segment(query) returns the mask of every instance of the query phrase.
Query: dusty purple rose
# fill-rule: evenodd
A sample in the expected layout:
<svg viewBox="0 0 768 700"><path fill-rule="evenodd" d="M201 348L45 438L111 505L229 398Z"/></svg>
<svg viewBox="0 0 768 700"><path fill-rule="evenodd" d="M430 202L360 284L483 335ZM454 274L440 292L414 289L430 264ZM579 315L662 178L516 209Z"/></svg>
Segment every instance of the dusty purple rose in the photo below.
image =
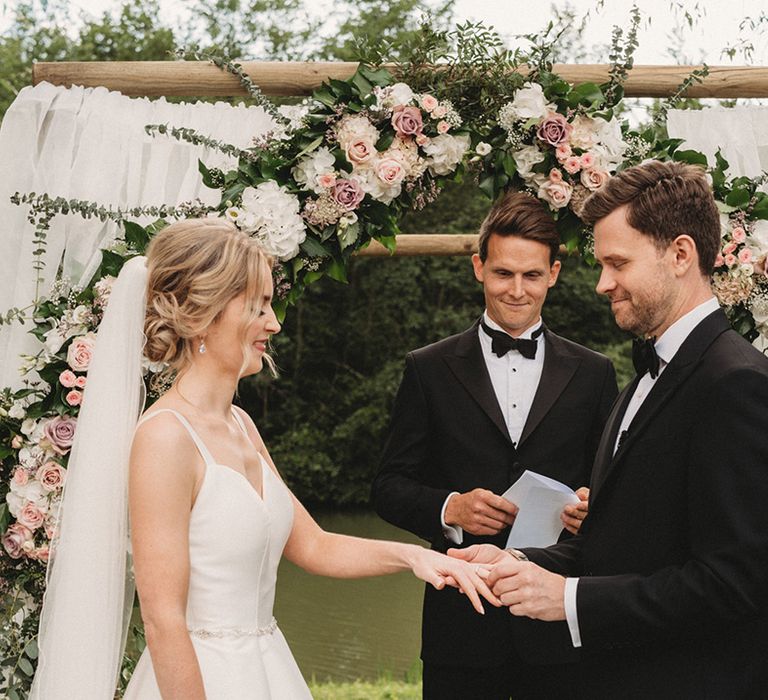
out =
<svg viewBox="0 0 768 700"><path fill-rule="evenodd" d="M416 136L422 132L423 126L422 114L419 108L412 106L396 107L391 120L392 126L400 137Z"/></svg>
<svg viewBox="0 0 768 700"><path fill-rule="evenodd" d="M45 439L53 450L61 455L66 454L72 446L77 420L67 416L57 416L45 424L43 431Z"/></svg>
<svg viewBox="0 0 768 700"><path fill-rule="evenodd" d="M550 112L542 119L537 130L537 137L542 141L554 147L568 140L572 127L562 115Z"/></svg>
<svg viewBox="0 0 768 700"><path fill-rule="evenodd" d="M2 545L10 557L16 559L20 558L24 553L24 544L33 540L32 532L24 526L18 523L13 523L1 538Z"/></svg>
<svg viewBox="0 0 768 700"><path fill-rule="evenodd" d="M361 186L356 180L348 179L338 179L334 185L331 192L334 200L347 211L351 211L357 208L360 203L363 199L365 194Z"/></svg>

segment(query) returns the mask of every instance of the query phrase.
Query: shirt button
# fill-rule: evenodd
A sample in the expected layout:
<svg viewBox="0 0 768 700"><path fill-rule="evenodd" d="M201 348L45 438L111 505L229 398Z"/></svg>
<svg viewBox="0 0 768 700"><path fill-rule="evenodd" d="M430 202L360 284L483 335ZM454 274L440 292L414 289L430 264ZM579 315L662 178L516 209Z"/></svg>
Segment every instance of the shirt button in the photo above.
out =
<svg viewBox="0 0 768 700"><path fill-rule="evenodd" d="M517 405L515 404L512 405L513 408L517 408Z"/></svg>
<svg viewBox="0 0 768 700"><path fill-rule="evenodd" d="M516 368L512 368L512 371L515 372L518 370Z"/></svg>

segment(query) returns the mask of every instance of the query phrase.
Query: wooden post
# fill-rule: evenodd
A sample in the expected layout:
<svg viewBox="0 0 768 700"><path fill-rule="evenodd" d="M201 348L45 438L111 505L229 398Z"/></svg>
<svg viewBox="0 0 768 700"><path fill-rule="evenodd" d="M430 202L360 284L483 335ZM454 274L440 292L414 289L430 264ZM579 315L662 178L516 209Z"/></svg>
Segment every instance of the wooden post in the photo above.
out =
<svg viewBox="0 0 768 700"><path fill-rule="evenodd" d="M146 62L82 62L36 63L33 67L33 84L45 81L58 85L103 86L130 96L234 96L247 94L235 77L206 62L170 61L150 61ZM243 62L243 68L265 94L274 96L307 95L328 78L346 79L354 73L358 64L339 62ZM768 68L756 66L714 66L702 84L694 84L685 94L690 97L741 98L768 98ZM657 66L646 65L633 67L625 84L625 94L629 97L665 97L671 95L696 66ZM574 65L558 64L553 70L571 83L604 82L608 79L609 66L604 64Z"/></svg>

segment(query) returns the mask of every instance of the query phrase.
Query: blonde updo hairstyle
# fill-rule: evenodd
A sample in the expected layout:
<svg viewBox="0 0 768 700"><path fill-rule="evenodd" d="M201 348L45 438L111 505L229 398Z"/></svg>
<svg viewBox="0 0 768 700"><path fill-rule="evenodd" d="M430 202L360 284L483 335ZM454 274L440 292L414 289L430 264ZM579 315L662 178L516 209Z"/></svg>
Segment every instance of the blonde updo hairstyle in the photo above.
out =
<svg viewBox="0 0 768 700"><path fill-rule="evenodd" d="M148 284L145 329L146 340L145 355L150 361L168 363L170 371L182 372L193 360L196 342L219 317L228 303L244 291L246 301L241 324L241 342L243 353L242 373L249 364L251 349L246 339L247 328L261 313L264 291L273 262L252 238L224 219L211 217L179 221L170 225L154 236L147 249ZM274 362L265 354L264 359L274 373Z"/></svg>

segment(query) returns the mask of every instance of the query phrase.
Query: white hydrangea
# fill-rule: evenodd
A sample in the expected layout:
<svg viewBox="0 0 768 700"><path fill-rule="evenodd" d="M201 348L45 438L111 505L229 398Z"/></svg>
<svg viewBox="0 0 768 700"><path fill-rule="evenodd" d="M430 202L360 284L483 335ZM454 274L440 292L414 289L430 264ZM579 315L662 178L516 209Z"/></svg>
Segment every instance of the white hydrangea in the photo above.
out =
<svg viewBox="0 0 768 700"><path fill-rule="evenodd" d="M299 253L299 247L306 237L306 228L300 213L300 202L296 196L288 192L272 180L245 189L242 195L242 207L236 220L237 226L260 241L265 251L283 261L291 259Z"/></svg>
<svg viewBox="0 0 768 700"><path fill-rule="evenodd" d="M321 147L301 159L293 169L292 173L297 183L303 186L303 188L319 194L325 189L319 184L318 180L321 175L334 172L335 157L327 147Z"/></svg>
<svg viewBox="0 0 768 700"><path fill-rule="evenodd" d="M603 167L608 170L613 171L618 165L622 163L624 154L627 148L627 144L622 138L620 123L614 118L609 121L601 118L593 118L595 144L591 149L599 158Z"/></svg>
<svg viewBox="0 0 768 700"><path fill-rule="evenodd" d="M463 159L470 146L470 138L466 133L455 136L448 134L443 134L432 138L422 147L427 157L427 166L434 175L447 175L454 171Z"/></svg>
<svg viewBox="0 0 768 700"><path fill-rule="evenodd" d="M360 115L345 115L338 123L335 129L335 133L338 143L342 150L346 150L348 145L355 141L364 140L372 144L376 143L380 137L380 133L367 117Z"/></svg>

